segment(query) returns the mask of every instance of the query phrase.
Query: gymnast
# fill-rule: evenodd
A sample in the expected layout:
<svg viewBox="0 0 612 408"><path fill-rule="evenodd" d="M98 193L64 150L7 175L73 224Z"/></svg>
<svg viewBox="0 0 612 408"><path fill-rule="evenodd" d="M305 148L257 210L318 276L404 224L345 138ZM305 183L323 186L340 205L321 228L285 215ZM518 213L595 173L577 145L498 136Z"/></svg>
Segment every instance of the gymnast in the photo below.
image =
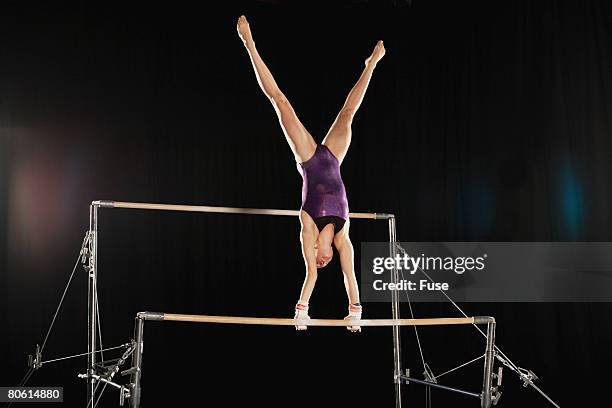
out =
<svg viewBox="0 0 612 408"><path fill-rule="evenodd" d="M287 98L277 85L271 73L258 53L246 16L240 16L237 23L237 31L247 50L259 85L272 104L277 115L282 129L296 161L298 169L303 179L302 196L302 204L300 213L301 231L300 235L301 247L306 269L306 274L298 302L295 307L295 319L309 319L308 305L317 277L317 268L324 268L333 257L332 244L338 252L349 302L347 320L361 319L362 308L354 268L354 256L353 247L349 237L349 212L346 191L340 172L340 166L348 150L351 139L351 126L354 116L362 101L375 67L386 52L382 41L378 41L371 55L365 61L365 67L360 77L348 95L342 108L321 144L317 144L311 135L301 123ZM359 326L346 325L351 332L362 331ZM306 330L307 326L297 325L296 330Z"/></svg>

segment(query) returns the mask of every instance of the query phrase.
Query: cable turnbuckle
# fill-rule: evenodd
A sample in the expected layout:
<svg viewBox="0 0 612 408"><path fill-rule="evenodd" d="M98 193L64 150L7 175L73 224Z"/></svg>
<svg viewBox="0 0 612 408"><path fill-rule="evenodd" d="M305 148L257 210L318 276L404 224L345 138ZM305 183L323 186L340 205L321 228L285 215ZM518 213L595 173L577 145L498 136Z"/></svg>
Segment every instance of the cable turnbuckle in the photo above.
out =
<svg viewBox="0 0 612 408"><path fill-rule="evenodd" d="M28 356L28 367L32 368L36 370L42 367L42 355L40 349L40 347L37 343L36 348L36 350L34 355L30 354Z"/></svg>

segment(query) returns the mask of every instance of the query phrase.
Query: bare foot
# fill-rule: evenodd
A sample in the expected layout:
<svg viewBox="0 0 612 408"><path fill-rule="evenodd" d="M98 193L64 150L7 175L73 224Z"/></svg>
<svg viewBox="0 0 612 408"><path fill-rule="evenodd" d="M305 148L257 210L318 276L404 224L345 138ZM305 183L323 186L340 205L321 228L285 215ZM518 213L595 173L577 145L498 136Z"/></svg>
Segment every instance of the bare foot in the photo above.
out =
<svg viewBox="0 0 612 408"><path fill-rule="evenodd" d="M237 29L239 37L240 37L245 45L249 43L253 43L253 40L249 24L245 16L241 15L238 20L237 23Z"/></svg>
<svg viewBox="0 0 612 408"><path fill-rule="evenodd" d="M381 40L379 41L378 41L373 51L371 56L366 59L365 64L368 65L373 64L374 66L382 59L385 54L385 48L382 40Z"/></svg>

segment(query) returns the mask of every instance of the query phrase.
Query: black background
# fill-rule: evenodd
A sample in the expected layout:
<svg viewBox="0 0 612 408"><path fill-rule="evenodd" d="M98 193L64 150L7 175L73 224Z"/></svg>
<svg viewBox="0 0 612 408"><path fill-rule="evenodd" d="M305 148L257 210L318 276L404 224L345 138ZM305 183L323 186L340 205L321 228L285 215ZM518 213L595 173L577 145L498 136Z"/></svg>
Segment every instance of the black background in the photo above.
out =
<svg viewBox="0 0 612 408"><path fill-rule="evenodd" d="M612 87L610 65L612 11L607 1L466 1L416 0L410 5L403 1L265 2L98 4L75 6L6 2L0 15L0 291L1 362L0 385L16 385L26 371L26 355L41 343L76 257L88 223L88 205L94 199L294 209L299 207L301 181L272 109L256 83L249 61L235 30L237 16L247 14L261 54L307 128L320 142L377 40L384 39L388 53L377 68L353 128L353 143L342 168L352 211L395 212L400 241L611 241L610 211ZM134 313L141 310L252 316L290 317L303 279L297 219L117 210L100 210L99 291L104 346L118 345L131 339ZM306 334L291 329L151 323L146 326L142 406L201 404L295 406L393 406L391 329L371 328L356 336L334 329L311 328ZM610 304L505 304L463 304L470 315L494 315L498 322L498 343L516 364L534 370L541 378L540 386L563 406L598 401L605 397L603 370L610 364ZM43 354L43 360L86 351L86 276L79 268ZM426 359L436 374L479 355L485 343L471 327L437 327L420 331ZM85 359L49 364L32 376L28 384L65 386L65 406L83 406ZM347 300L336 260L321 273L311 304L311 316L342 318ZM548 406L545 400L507 371L501 407ZM385 222L354 221L351 228L354 243L387 239ZM441 379L445 384L478 391L481 385L481 364ZM404 364L418 377L422 371L412 328L403 330ZM448 303L413 305L416 317L454 316L456 312ZM435 405L478 406L476 399L433 391ZM424 390L412 384L404 389L409 406L423 406ZM365 304L365 317L390 317L389 305ZM117 406L117 391L108 389L99 406Z"/></svg>

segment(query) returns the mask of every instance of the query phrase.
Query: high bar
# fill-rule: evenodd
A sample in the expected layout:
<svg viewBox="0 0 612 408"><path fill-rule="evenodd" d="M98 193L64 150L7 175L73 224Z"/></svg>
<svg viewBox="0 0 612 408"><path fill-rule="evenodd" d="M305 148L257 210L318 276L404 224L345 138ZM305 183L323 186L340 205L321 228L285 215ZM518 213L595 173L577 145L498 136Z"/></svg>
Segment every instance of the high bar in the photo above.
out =
<svg viewBox="0 0 612 408"><path fill-rule="evenodd" d="M299 216L300 211L296 210L276 209L248 208L231 207L209 206L167 204L117 201L105 200L92 201L93 206L105 208L119 208L134 209L157 210L193 212L216 213L238 214L257 215L290 216ZM350 212L349 217L355 219L363 219L386 220L394 218L394 214L384 213L376 213Z"/></svg>
<svg viewBox="0 0 612 408"><path fill-rule="evenodd" d="M447 325L480 324L493 320L492 317L437 318L403 319L369 319L355 320L331 319L305 319L277 318L244 317L232 316L220 316L200 315L178 314L154 312L138 312L137 317L146 320L169 321L176 321L196 323L209 323L232 324L255 325L286 326L302 325L309 326L337 326L346 327L347 325L364 326L424 326Z"/></svg>

